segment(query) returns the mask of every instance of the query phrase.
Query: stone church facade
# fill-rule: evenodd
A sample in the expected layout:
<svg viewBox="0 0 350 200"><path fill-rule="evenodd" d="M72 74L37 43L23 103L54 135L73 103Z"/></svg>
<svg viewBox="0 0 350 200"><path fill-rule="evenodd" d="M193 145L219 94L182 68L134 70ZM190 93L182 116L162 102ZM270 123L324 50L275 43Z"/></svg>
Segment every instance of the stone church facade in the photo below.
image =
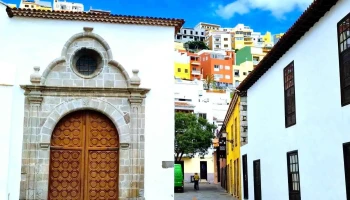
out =
<svg viewBox="0 0 350 200"><path fill-rule="evenodd" d="M32 73L27 75L31 82L24 84L18 84L23 91L24 105L23 136L21 156L21 166L18 199L78 199L145 199L145 187L147 191L145 180L145 148L148 137L144 134L147 130L147 109L148 100L147 95L154 89L150 87L142 87L138 69L127 69L114 58L113 51L108 42L100 35L96 33L94 26L82 26L80 32L71 35L62 46L61 53L56 55L45 68L37 66L33 67ZM22 17L30 12L34 17L47 17L45 12L11 9L7 7L7 13L10 18L15 16ZM173 20L163 20L168 26L179 27L184 22ZM162 161L164 170L171 165L169 161ZM98 18L87 13L84 17ZM157 197L149 194L149 200ZM109 19L113 16L102 16ZM132 76L127 72L132 70ZM63 15L57 11L56 15Z"/></svg>

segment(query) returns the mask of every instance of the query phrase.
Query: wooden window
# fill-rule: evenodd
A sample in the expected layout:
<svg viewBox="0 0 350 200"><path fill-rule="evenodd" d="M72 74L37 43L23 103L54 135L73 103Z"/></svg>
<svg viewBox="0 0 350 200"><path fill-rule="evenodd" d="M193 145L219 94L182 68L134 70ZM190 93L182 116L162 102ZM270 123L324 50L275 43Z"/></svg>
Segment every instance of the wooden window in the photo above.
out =
<svg viewBox="0 0 350 200"><path fill-rule="evenodd" d="M289 200L299 200L301 199L300 190L300 183L299 168L298 155L298 151L294 151L292 152L288 152L287 155L288 176Z"/></svg>
<svg viewBox="0 0 350 200"><path fill-rule="evenodd" d="M345 176L346 192L346 196L348 200L350 199L350 143L345 143L344 142L343 147L344 164Z"/></svg>
<svg viewBox="0 0 350 200"><path fill-rule="evenodd" d="M233 140L234 136L235 133L233 127L233 123L231 126L231 140ZM233 152L234 147L234 143L231 143L231 149Z"/></svg>
<svg viewBox="0 0 350 200"><path fill-rule="evenodd" d="M235 160L234 163L234 172L232 178L233 180L234 178L233 191L233 195L236 196L237 196L237 190L236 192L237 182L237 177L236 179L237 175L237 160Z"/></svg>
<svg viewBox="0 0 350 200"><path fill-rule="evenodd" d="M238 131L237 118L235 118L235 140L234 141L236 147L238 143Z"/></svg>
<svg viewBox="0 0 350 200"><path fill-rule="evenodd" d="M260 163L260 159L258 160L253 161L253 169L254 191L254 200L262 200L261 182L261 171L260 167L261 167Z"/></svg>
<svg viewBox="0 0 350 200"><path fill-rule="evenodd" d="M285 126L286 128L296 124L296 115L295 96L295 91L294 72L294 62L293 60L284 70L284 89L285 109Z"/></svg>
<svg viewBox="0 0 350 200"><path fill-rule="evenodd" d="M350 13L340 21L337 26L338 26L338 42L339 60L339 64L341 91L341 102L342 106L344 106L350 104Z"/></svg>
<svg viewBox="0 0 350 200"><path fill-rule="evenodd" d="M246 154L242 156L243 164L242 162L243 178L243 197L244 199L248 199L248 178L247 161L247 156Z"/></svg>
<svg viewBox="0 0 350 200"><path fill-rule="evenodd" d="M235 189L236 197L240 198L239 197L239 159L236 159L235 164L236 171L235 174L235 180L236 184L235 185Z"/></svg>

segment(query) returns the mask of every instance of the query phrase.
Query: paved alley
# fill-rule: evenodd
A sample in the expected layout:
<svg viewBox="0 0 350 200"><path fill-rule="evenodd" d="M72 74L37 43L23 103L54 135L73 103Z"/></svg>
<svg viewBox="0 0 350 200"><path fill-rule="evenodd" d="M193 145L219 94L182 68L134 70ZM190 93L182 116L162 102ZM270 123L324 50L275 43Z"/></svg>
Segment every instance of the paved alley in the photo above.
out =
<svg viewBox="0 0 350 200"><path fill-rule="evenodd" d="M237 200L231 196L227 194L225 190L221 188L221 186L216 184L202 183L199 184L199 190L195 191L193 187L193 183L185 183L185 189L184 193L175 193L175 200L214 200L212 199L219 200Z"/></svg>

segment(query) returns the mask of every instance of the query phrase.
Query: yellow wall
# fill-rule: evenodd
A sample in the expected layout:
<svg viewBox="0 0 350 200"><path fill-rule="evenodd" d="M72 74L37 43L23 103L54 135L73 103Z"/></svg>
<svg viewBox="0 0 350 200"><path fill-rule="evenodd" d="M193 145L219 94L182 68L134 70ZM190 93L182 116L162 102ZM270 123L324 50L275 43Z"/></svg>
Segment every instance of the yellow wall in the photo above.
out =
<svg viewBox="0 0 350 200"><path fill-rule="evenodd" d="M175 49L178 50L185 50L184 45L183 43L179 42L174 42Z"/></svg>
<svg viewBox="0 0 350 200"><path fill-rule="evenodd" d="M237 77L234 74L233 77L233 83L234 85L237 79L240 82L242 82L254 68L253 62L251 61L247 61L245 62L244 62L239 65L233 65L233 70L234 68L233 72L235 70L239 70L239 75L241 76ZM245 72L245 76L244 74Z"/></svg>
<svg viewBox="0 0 350 200"><path fill-rule="evenodd" d="M271 32L265 32L267 33L263 36L264 44L271 44L272 39Z"/></svg>
<svg viewBox="0 0 350 200"><path fill-rule="evenodd" d="M33 9L44 10L52 11L52 8L50 7L44 7L40 5L33 3L25 3L24 1L23 6L23 8L29 9ZM30 7L25 7L25 5L27 5Z"/></svg>
<svg viewBox="0 0 350 200"><path fill-rule="evenodd" d="M244 35L242 34L236 34L234 38L234 40L232 48L235 49L240 49L244 47L245 47L244 39ZM237 40L237 38L240 38L244 40Z"/></svg>
<svg viewBox="0 0 350 200"><path fill-rule="evenodd" d="M175 61L174 69L174 73L176 78L186 79L190 80L190 63L176 63ZM186 70L187 68L187 72L186 74ZM180 68L180 73L179 71Z"/></svg>
<svg viewBox="0 0 350 200"><path fill-rule="evenodd" d="M240 153L240 98L239 96L234 106L234 109L231 115L227 124L226 125L227 136L227 140L233 140L233 143L229 142L227 142L227 149L228 153L227 158L227 163L229 171L228 182L228 191L229 193L234 195L236 198L241 199L240 167L241 166ZM234 194L234 189L238 190L236 194ZM235 160L236 162L236 174L235 171ZM233 183L235 183L236 180L238 183L238 185ZM238 176L235 175L238 174Z"/></svg>
<svg viewBox="0 0 350 200"><path fill-rule="evenodd" d="M9 6L11 8L17 8L17 5L15 4L7 4L7 6Z"/></svg>
<svg viewBox="0 0 350 200"><path fill-rule="evenodd" d="M182 158L182 159L184 162L184 173L192 173L190 174L198 173L199 175L200 171L200 161L207 161L207 173L214 173L214 163L213 158L207 158L201 159L198 157L194 157L196 158Z"/></svg>

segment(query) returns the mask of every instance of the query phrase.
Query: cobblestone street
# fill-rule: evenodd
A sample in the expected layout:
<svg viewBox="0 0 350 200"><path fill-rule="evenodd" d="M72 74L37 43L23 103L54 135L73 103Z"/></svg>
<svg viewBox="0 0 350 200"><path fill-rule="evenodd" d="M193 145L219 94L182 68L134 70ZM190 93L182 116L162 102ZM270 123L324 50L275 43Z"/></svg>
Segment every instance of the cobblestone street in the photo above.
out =
<svg viewBox="0 0 350 200"><path fill-rule="evenodd" d="M199 183L199 189L198 191L194 190L193 185L193 183L185 183L185 188L184 193L175 193L175 200L226 200L236 200L236 198L234 198L230 195L228 195L224 189L222 189L220 185L215 184L203 183Z"/></svg>

